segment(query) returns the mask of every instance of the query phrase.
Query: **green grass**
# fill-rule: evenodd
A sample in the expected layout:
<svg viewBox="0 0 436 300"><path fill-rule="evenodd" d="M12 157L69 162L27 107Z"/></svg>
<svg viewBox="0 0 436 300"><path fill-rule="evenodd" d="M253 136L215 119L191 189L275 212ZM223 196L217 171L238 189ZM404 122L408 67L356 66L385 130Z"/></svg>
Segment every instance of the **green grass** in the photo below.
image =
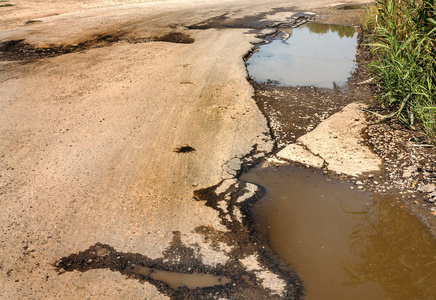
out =
<svg viewBox="0 0 436 300"><path fill-rule="evenodd" d="M373 7L368 8L363 23L364 30L370 34L371 45L375 60L370 67L378 85L384 90L378 100L381 107L390 109L394 112L384 118L396 118L413 129L420 127L424 130L432 143L436 143L436 103L435 99L436 89L436 25L435 0L414 1L410 0L378 0Z"/></svg>

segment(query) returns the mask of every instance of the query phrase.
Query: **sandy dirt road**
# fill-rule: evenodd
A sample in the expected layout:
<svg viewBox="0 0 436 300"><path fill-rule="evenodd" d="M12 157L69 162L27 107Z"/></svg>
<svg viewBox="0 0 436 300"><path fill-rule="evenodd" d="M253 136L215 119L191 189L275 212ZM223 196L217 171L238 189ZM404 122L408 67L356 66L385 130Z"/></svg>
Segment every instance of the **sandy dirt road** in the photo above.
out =
<svg viewBox="0 0 436 300"><path fill-rule="evenodd" d="M247 291L255 291L258 298L267 297L287 298L300 292L289 286L292 282L260 262L255 248L235 254L235 245L224 236L230 235L229 224L244 223L240 213L234 209L227 224L219 211L193 199L193 191L222 183L223 192L243 165L269 154L273 147L266 121L252 99L253 89L246 79L247 75L243 58L251 49L257 35L248 28L187 29L192 25L226 14L226 18L242 23L251 20L246 16L256 16L257 21L267 20L282 21L294 13L339 4L332 1L96 1L90 3L79 1L19 1L10 1L17 6L0 8L0 42L22 40L39 49L87 44L81 51L51 57L14 60L5 56L0 63L0 206L0 299L158 299L184 297L160 283L130 279L119 272L97 267L87 272L67 272L60 274L54 265L60 258L85 250L98 243L109 245L121 253L138 253L154 263L156 268L189 270L189 264L179 260L181 253L166 251L176 244L192 251L199 270L215 273L236 266L249 275L243 284L232 277L233 282L222 297L255 299ZM172 32L180 33L188 43L176 43L172 40L149 42ZM206 227L224 239L214 242L199 230ZM196 150L188 153L175 153L175 148L189 145ZM94 47L96 38L111 36L111 41L104 40L103 47Z"/></svg>

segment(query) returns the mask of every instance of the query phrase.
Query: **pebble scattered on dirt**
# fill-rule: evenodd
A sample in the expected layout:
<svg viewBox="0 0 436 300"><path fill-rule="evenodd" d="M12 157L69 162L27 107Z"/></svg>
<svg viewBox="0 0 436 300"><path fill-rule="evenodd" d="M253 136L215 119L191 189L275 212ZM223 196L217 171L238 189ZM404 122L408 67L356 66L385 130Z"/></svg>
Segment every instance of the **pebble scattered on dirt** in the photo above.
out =
<svg viewBox="0 0 436 300"><path fill-rule="evenodd" d="M391 123L387 124L375 124L369 125L365 132L368 137L368 144L373 147L373 151L383 159L384 163L384 169L383 173L376 177L364 181L364 184L369 185L370 189L380 193L386 193L390 191L397 191L407 203L411 205L412 211L418 211L419 216L424 222L434 233L434 229L436 222L433 218L429 218L428 211L433 212L436 210L435 202L436 198L436 152L434 147L425 142L425 138L421 132L412 131L396 123Z"/></svg>

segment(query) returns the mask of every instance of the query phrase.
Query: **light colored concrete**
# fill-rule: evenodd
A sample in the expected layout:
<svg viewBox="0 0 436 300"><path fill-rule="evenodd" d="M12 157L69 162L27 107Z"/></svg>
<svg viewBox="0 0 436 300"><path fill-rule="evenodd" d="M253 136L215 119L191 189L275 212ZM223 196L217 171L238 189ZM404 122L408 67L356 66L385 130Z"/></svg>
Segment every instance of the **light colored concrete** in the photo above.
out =
<svg viewBox="0 0 436 300"><path fill-rule="evenodd" d="M352 103L345 107L342 111L335 114L317 126L314 130L298 139L297 142L302 144L308 148L312 153L321 157L327 164L327 168L332 171L339 173L355 176L365 173L375 172L379 171L382 164L381 159L362 143L363 139L361 133L365 126L366 122L362 104Z"/></svg>
<svg viewBox="0 0 436 300"><path fill-rule="evenodd" d="M324 164L324 160L319 157L314 155L303 147L302 145L292 144L287 146L276 154L278 158L292 161L316 168L321 168Z"/></svg>
<svg viewBox="0 0 436 300"><path fill-rule="evenodd" d="M277 275L270 271L265 271L259 262L257 255L251 255L241 260L242 264L246 269L255 273L258 281L266 288L270 289L274 294L281 295L283 294L286 287L286 283Z"/></svg>

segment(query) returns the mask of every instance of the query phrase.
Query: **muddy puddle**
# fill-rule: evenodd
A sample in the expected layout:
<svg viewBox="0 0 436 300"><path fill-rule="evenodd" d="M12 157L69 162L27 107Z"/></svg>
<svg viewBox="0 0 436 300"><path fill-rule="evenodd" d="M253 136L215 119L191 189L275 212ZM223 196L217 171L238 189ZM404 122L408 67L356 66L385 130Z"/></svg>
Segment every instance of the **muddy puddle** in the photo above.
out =
<svg viewBox="0 0 436 300"><path fill-rule="evenodd" d="M177 290L183 287L190 289L202 288L223 285L230 283L231 281L229 278L211 275L212 274L200 273L185 273L173 272L162 270L136 265L133 265L129 267L133 273L143 276L148 277L152 279L164 282L170 287L175 290Z"/></svg>
<svg viewBox="0 0 436 300"><path fill-rule="evenodd" d="M394 196L374 196L370 193L359 191L350 184L328 179L322 172L304 169L293 166L276 168L256 168L243 175L241 179L262 185L267 189L267 196L254 206L255 226L266 237L271 248L299 274L307 292L306 300L350 299L356 300L363 299L436 299L436 242L423 225Z"/></svg>
<svg viewBox="0 0 436 300"><path fill-rule="evenodd" d="M331 88L335 86L342 86L346 83L352 72L356 67L355 61L357 41L357 33L353 27L345 26L314 23L308 23L297 28L281 28L282 34L286 39L276 39L269 43L259 47L258 51L251 56L247 62L247 69L251 77L258 82L272 81L284 86L314 86L322 88Z"/></svg>

